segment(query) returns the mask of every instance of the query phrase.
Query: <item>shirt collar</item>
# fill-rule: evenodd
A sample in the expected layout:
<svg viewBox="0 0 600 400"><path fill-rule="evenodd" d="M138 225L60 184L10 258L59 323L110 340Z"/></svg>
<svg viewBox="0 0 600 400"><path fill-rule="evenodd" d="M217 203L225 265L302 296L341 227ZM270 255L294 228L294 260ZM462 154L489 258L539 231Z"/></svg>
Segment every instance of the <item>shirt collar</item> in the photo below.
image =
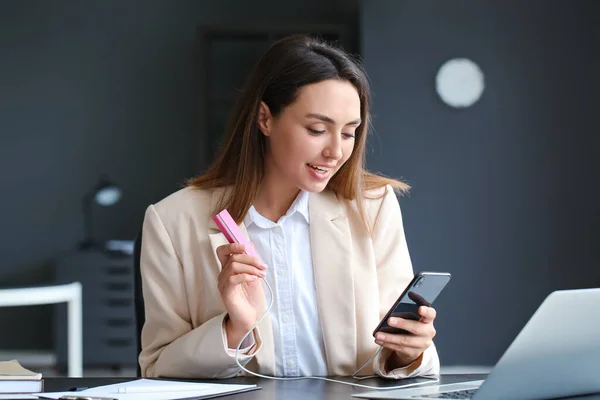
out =
<svg viewBox="0 0 600 400"><path fill-rule="evenodd" d="M282 218L288 218L297 213L301 215L307 223L310 223L309 212L309 192L301 190L296 198L286 213ZM251 206L244 220L244 224L248 227L252 224L256 224L259 228L268 228L274 226L274 222L269 220L263 216L252 206Z"/></svg>

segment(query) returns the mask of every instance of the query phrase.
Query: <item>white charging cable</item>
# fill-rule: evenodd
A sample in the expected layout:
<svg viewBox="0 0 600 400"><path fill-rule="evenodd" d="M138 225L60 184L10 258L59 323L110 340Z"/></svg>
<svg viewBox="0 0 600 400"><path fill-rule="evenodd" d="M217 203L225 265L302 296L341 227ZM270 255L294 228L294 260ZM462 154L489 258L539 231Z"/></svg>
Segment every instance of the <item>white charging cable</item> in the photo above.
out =
<svg viewBox="0 0 600 400"><path fill-rule="evenodd" d="M242 338L236 348L235 357L235 361L240 368L247 373L262 378L286 381L293 380L312 379L333 382L362 388L378 390L386 390L406 388L439 382L439 378L431 378L427 381L389 387L382 387L372 386L349 382L318 376L294 377L275 377L263 375L246 369L239 361L239 351L243 342L254 330L262 320L268 313L273 306L274 298L273 290L266 279L263 279L270 293L270 298L269 305L266 310L257 321L254 325ZM358 380L376 377L375 375L362 377L357 376L366 366L370 364L381 351L384 347L380 347L372 357L351 376Z"/></svg>

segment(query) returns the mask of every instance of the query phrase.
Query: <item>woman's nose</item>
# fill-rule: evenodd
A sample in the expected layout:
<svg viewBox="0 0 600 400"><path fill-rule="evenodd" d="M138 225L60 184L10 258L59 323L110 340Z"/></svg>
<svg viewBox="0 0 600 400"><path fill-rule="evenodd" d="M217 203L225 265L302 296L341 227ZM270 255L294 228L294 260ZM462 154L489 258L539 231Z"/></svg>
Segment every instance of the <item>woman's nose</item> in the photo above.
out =
<svg viewBox="0 0 600 400"><path fill-rule="evenodd" d="M339 139L332 139L325 148L323 152L324 156L332 159L337 160L341 159L343 154L342 151L342 147L341 140Z"/></svg>

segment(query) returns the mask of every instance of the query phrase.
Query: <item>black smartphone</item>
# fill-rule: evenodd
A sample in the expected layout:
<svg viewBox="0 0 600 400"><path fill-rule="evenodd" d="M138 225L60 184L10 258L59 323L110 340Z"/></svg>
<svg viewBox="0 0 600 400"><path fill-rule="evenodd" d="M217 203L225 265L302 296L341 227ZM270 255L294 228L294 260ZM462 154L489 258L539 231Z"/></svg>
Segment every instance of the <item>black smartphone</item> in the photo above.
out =
<svg viewBox="0 0 600 400"><path fill-rule="evenodd" d="M378 332L384 332L396 334L404 334L408 333L407 331L389 326L387 322L390 317L397 317L414 320L418 320L422 317L417 313L420 306L431 306L447 284L451 278L451 273L431 272L419 272L413 278L401 295L382 320L374 331L373 336Z"/></svg>

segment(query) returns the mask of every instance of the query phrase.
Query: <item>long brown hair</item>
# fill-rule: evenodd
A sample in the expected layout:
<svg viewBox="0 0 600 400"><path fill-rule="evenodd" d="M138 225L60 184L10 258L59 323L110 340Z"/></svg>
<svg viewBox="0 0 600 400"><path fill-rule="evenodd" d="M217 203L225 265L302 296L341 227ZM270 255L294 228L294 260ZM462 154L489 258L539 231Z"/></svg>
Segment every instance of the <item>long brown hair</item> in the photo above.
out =
<svg viewBox="0 0 600 400"><path fill-rule="evenodd" d="M301 35L292 35L275 42L260 59L246 82L230 118L226 133L226 138L215 160L205 173L190 180L188 186L204 189L231 186L230 196L222 198L215 213L226 207L236 222L241 223L256 197L264 174L264 162L267 146L266 138L258 129L258 117L260 102L264 101L274 117L295 101L299 91L303 86L331 79L345 80L353 84L360 96L362 124L356 129L354 149L348 160L330 180L326 189L347 200L356 200L358 210L367 230L371 232L371 226L367 220L364 205L365 191L389 185L399 192L404 192L410 189L408 185L400 181L371 173L365 170L365 152L367 132L370 125L370 90L367 78L360 62L342 50L319 39Z"/></svg>

